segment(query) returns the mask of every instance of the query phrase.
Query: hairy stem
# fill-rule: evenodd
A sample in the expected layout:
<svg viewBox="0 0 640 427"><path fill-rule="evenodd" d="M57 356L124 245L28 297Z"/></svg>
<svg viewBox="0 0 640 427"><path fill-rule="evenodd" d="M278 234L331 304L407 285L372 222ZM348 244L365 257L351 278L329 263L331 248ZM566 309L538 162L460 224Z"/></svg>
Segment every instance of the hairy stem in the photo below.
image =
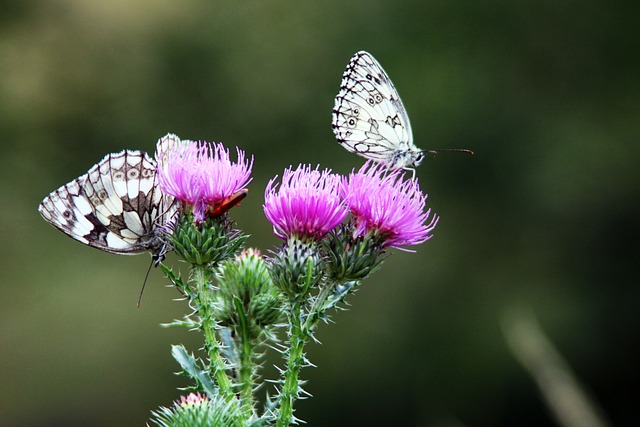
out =
<svg viewBox="0 0 640 427"><path fill-rule="evenodd" d="M238 370L239 382L239 392L242 410L245 417L245 421L250 419L254 413L253 388L253 383L256 372L256 366L254 358L254 349L255 345L251 337L247 318L244 306L238 297L234 297L234 305L239 321L238 333L240 342L238 349L240 362Z"/></svg>
<svg viewBox="0 0 640 427"><path fill-rule="evenodd" d="M289 319L289 347L283 386L280 396L279 414L276 427L285 427L290 425L293 420L293 407L296 400L299 396L299 375L305 361L304 348L309 337L311 337L320 320L328 309L334 308L349 293L353 291L359 282L353 281L341 283L324 283L318 294L314 299L307 315L303 314L302 303L298 298L290 302Z"/></svg>
<svg viewBox="0 0 640 427"><path fill-rule="evenodd" d="M277 427L288 427L293 420L293 406L299 395L299 374L304 362L304 347L309 336L309 331L303 328L301 303L298 301L293 301L290 309L289 318L290 325L289 338L289 345L286 369L284 376L284 381L282 390L280 395L279 416L277 420Z"/></svg>
<svg viewBox="0 0 640 427"><path fill-rule="evenodd" d="M220 353L221 346L216 337L217 324L212 312L212 297L213 290L211 286L211 270L205 266L193 265L193 280L196 286L196 305L201 321L201 329L203 333L205 341L204 347L208 354L210 365L210 373L212 378L219 388L221 394L228 402L235 398L232 388L231 382L226 374L227 367Z"/></svg>

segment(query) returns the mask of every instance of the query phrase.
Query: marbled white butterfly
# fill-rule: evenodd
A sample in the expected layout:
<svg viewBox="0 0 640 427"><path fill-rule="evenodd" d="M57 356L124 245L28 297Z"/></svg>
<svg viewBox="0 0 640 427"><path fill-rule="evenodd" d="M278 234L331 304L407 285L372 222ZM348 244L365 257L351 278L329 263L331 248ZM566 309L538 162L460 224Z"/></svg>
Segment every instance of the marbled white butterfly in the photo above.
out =
<svg viewBox="0 0 640 427"><path fill-rule="evenodd" d="M463 149L421 150L414 145L409 117L397 91L390 79L379 63L368 52L360 51L352 57L343 74L340 90L335 99L333 114L332 127L339 143L349 151L384 164L391 168L414 168L421 164L426 153L434 155L439 151L451 151L472 152Z"/></svg>
<svg viewBox="0 0 640 427"><path fill-rule="evenodd" d="M162 260L167 245L163 237L163 228L169 225L177 211L177 204L172 196L166 195L160 191L156 178L156 162L146 153L140 151L126 150L121 152L108 154L85 174L54 191L42 201L38 208L40 213L45 220L69 236L83 243L107 252L127 255L150 251L155 261Z"/></svg>

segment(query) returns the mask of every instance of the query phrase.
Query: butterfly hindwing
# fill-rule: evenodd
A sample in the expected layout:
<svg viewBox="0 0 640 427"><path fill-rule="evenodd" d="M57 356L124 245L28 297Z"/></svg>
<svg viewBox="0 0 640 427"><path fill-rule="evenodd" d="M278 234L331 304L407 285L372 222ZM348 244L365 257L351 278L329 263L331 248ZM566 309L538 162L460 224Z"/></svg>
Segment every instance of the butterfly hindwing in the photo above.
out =
<svg viewBox="0 0 640 427"><path fill-rule="evenodd" d="M360 51L353 56L345 70L339 92L335 100L332 127L339 143L348 150L369 159L375 160L393 167L413 167L418 165L423 157L421 151L414 145L410 122L408 116L397 91L388 76L377 61L368 52Z"/></svg>
<svg viewBox="0 0 640 427"><path fill-rule="evenodd" d="M159 230L169 222L176 211L173 197L164 195L156 184L156 162L144 152L128 150L117 153L109 154L85 174L51 193L39 206L39 210L44 219L71 237L90 246L109 252L119 254L133 254L150 250L156 256L163 251L164 243Z"/></svg>
<svg viewBox="0 0 640 427"><path fill-rule="evenodd" d="M87 176L85 174L54 191L41 202L38 209L43 218L48 222L71 237L85 244L89 244L88 236L94 230L95 226L91 221L92 217L87 218L86 216L91 213L91 206L86 198L81 195L81 184Z"/></svg>

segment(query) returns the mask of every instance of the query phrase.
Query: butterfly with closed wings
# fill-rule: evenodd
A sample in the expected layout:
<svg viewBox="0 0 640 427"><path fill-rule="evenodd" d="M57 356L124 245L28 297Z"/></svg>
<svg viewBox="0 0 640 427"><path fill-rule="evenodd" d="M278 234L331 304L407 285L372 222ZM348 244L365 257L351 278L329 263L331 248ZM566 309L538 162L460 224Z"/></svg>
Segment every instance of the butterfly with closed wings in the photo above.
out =
<svg viewBox="0 0 640 427"><path fill-rule="evenodd" d="M150 251L156 262L161 261L167 248L163 231L171 222L178 209L173 197L162 193L157 183L156 174L156 162L146 153L140 151L126 150L121 152L109 154L83 175L54 191L41 202L38 209L43 218L52 225L72 238L90 246L111 253L129 255Z"/></svg>
<svg viewBox="0 0 640 427"><path fill-rule="evenodd" d="M349 151L364 157L384 164L390 168L414 168L421 164L426 153L434 155L439 151L453 151L473 153L469 150L461 149L421 150L414 144L410 121L405 108L395 87L384 70L372 55L364 51L359 51L351 59L344 72L339 92L335 99L333 114L332 127L339 143Z"/></svg>

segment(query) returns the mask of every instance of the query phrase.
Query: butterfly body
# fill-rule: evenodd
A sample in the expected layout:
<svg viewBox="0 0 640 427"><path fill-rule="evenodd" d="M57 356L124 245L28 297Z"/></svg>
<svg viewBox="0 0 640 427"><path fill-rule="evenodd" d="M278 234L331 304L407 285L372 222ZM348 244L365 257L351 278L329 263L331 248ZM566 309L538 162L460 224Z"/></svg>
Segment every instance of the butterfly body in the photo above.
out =
<svg viewBox="0 0 640 427"><path fill-rule="evenodd" d="M111 253L129 255L150 251L156 260L163 257L166 244L163 237L163 227L168 226L178 209L173 197L163 194L158 187L156 177L156 162L144 152L129 150L108 154L85 174L54 191L42 201L38 209L45 220L72 238L90 246Z"/></svg>
<svg viewBox="0 0 640 427"><path fill-rule="evenodd" d="M411 126L406 110L395 87L386 73L375 59L368 52L360 51L352 57L344 72L339 93L336 97L333 112L332 128L339 143L349 151L369 159L383 163L392 168L413 168L419 165L425 157L423 151L416 147L413 141Z"/></svg>

